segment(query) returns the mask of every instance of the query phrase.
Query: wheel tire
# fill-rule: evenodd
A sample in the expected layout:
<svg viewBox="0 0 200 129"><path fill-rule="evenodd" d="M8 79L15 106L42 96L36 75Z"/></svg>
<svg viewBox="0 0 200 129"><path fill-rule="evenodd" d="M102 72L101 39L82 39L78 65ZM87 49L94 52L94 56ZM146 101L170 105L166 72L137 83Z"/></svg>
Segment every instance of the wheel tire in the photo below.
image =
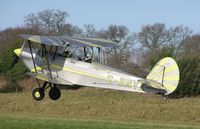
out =
<svg viewBox="0 0 200 129"><path fill-rule="evenodd" d="M61 93L60 89L54 86L54 87L51 88L49 92L49 97L53 100L58 100L60 98L61 94Z"/></svg>
<svg viewBox="0 0 200 129"><path fill-rule="evenodd" d="M41 101L44 97L45 96L44 91L42 88L36 88L32 91L32 94L33 98L37 101Z"/></svg>

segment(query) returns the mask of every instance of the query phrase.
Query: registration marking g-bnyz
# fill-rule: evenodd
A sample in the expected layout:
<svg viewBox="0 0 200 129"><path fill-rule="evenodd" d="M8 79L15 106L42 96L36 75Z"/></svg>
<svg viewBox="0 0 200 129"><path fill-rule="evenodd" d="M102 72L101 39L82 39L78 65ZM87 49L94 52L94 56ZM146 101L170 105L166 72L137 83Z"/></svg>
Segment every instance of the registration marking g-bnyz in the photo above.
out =
<svg viewBox="0 0 200 129"><path fill-rule="evenodd" d="M122 87L132 88L136 89L137 86L139 82L137 80L133 80L124 78L114 79L112 75L108 75L107 78L107 83L110 84L116 84Z"/></svg>

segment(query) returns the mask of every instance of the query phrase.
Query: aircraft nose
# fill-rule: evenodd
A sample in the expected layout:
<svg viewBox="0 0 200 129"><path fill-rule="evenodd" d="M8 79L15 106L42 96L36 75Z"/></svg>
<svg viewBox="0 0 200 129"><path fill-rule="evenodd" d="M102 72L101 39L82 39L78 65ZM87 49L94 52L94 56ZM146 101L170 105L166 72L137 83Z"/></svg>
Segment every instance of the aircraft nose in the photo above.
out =
<svg viewBox="0 0 200 129"><path fill-rule="evenodd" d="M21 48L18 48L14 50L14 53L19 57L21 52Z"/></svg>

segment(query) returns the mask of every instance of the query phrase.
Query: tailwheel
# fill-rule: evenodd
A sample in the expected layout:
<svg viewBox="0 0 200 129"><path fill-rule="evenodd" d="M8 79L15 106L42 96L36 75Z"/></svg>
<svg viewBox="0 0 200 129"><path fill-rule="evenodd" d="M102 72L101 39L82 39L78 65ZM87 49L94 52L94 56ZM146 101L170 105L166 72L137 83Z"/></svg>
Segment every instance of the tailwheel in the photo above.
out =
<svg viewBox="0 0 200 129"><path fill-rule="evenodd" d="M162 93L162 98L163 100L167 100L167 96L163 94Z"/></svg>
<svg viewBox="0 0 200 129"><path fill-rule="evenodd" d="M43 99L45 95L44 93L44 89L40 88L35 88L32 93L33 98L37 101L39 101Z"/></svg>
<svg viewBox="0 0 200 129"><path fill-rule="evenodd" d="M49 97L53 100L58 100L60 98L61 94L60 89L55 86L57 85L55 85L52 87L51 88L49 92Z"/></svg>

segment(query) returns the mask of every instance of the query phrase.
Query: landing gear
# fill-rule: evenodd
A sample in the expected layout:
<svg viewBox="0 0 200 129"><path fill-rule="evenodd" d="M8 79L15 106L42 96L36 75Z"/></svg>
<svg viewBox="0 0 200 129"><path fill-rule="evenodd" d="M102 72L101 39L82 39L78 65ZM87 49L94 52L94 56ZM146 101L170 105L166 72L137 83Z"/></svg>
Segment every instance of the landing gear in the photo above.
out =
<svg viewBox="0 0 200 129"><path fill-rule="evenodd" d="M32 93L33 98L37 101L40 101L44 98L45 94L45 90L49 88L50 87L49 93L49 97L53 100L58 100L60 98L61 94L60 90L61 89L57 88L56 84L53 84L53 85L47 82L44 82L43 86L39 88L35 88ZM48 83L48 87L47 85Z"/></svg>
<svg viewBox="0 0 200 129"><path fill-rule="evenodd" d="M49 93L49 97L53 100L58 100L60 98L61 94L60 89L57 88L55 84L50 90Z"/></svg>
<svg viewBox="0 0 200 129"><path fill-rule="evenodd" d="M33 98L37 101L41 101L44 97L45 96L44 91L42 88L35 88L32 93Z"/></svg>

